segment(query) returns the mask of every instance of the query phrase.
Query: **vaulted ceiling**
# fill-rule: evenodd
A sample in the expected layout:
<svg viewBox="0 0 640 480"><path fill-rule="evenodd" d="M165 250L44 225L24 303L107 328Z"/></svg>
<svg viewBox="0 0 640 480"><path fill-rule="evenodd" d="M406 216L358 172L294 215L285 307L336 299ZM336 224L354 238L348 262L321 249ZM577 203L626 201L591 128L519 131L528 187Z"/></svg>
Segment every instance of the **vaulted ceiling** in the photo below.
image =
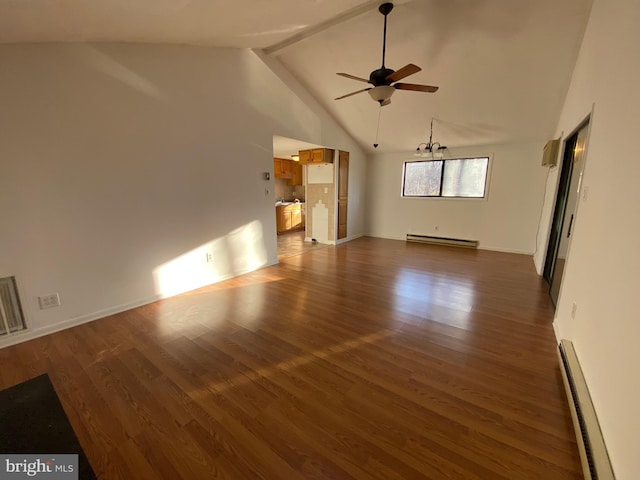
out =
<svg viewBox="0 0 640 480"><path fill-rule="evenodd" d="M398 0L389 16L386 67L397 69L411 62L423 69L402 81L439 86L437 93L396 91L389 106L381 107L364 92L338 101L332 98L369 86L363 83L335 75L339 71L366 78L381 65L383 17L378 11L379 0L34 0L28 1L0 0L0 42L132 42L189 44L263 49L278 59L364 148L371 152L411 151L428 139L430 119L435 118L434 139L451 147L542 140L553 134L589 14L591 0Z"/></svg>

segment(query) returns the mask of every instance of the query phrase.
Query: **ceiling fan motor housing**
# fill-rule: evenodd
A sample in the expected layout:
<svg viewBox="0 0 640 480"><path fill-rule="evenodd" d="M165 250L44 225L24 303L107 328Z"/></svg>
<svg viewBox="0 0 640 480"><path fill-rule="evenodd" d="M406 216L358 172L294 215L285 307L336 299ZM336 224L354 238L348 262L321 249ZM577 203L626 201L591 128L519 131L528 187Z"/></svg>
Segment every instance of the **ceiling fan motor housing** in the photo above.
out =
<svg viewBox="0 0 640 480"><path fill-rule="evenodd" d="M390 74L394 73L395 70L384 67L376 70L370 73L369 82L375 86L388 85L392 84L392 80L388 80L387 78Z"/></svg>

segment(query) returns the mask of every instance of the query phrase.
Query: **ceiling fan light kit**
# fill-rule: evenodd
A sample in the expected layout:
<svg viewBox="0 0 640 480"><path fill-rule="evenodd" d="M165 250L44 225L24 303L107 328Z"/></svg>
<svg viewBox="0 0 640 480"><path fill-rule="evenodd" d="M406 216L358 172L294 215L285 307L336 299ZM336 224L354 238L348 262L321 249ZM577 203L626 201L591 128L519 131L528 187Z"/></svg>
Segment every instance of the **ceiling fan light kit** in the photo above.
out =
<svg viewBox="0 0 640 480"><path fill-rule="evenodd" d="M391 97L395 91L394 87L389 86L381 85L383 86L378 86L368 90L369 95L376 101L382 104L391 98Z"/></svg>
<svg viewBox="0 0 640 480"><path fill-rule="evenodd" d="M383 44L382 53L382 64L380 68L371 72L368 80L364 78L341 72L336 74L346 78L371 84L373 87L366 88L335 98L336 101L363 92L368 91L370 96L382 106L389 105L391 96L395 90L401 90L416 91L432 93L438 90L438 87L434 86L404 83L394 83L408 76L421 71L421 68L413 64L408 64L396 71L385 66L387 21L387 17L394 7L393 3L387 2L380 5L378 9L384 17Z"/></svg>

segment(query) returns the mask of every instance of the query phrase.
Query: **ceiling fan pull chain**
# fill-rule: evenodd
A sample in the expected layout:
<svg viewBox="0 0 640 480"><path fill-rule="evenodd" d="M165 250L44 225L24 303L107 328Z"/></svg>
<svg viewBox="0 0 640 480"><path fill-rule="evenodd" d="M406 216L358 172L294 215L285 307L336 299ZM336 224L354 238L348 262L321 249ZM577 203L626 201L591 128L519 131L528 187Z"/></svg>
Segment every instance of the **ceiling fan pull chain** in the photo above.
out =
<svg viewBox="0 0 640 480"><path fill-rule="evenodd" d="M379 112L378 117L376 134L375 143L373 144L374 148L377 148L379 144L378 141L379 129L380 125L380 121L381 115L382 105L380 105L379 108Z"/></svg>

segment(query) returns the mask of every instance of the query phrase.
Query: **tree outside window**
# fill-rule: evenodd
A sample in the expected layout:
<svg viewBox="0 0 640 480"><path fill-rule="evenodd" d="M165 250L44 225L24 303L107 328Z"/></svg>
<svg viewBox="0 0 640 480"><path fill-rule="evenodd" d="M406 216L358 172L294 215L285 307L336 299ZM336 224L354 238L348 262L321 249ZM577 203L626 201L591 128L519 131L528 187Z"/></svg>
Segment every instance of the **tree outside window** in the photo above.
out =
<svg viewBox="0 0 640 480"><path fill-rule="evenodd" d="M405 162L404 167L403 187L402 196L407 197L436 197L459 198L484 198L486 191L486 182L489 158L484 156L476 158L465 158L425 161L417 161Z"/></svg>

